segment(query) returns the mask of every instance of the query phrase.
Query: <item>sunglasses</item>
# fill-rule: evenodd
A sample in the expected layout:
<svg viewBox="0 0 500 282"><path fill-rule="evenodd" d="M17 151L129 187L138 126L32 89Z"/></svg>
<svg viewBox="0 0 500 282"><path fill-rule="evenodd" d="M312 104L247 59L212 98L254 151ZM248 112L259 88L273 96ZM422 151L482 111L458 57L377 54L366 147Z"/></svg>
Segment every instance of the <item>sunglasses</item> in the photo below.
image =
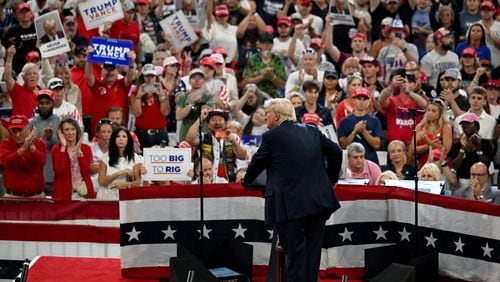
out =
<svg viewBox="0 0 500 282"><path fill-rule="evenodd" d="M302 54L315 54L317 53L316 50L315 50L312 48L305 48L307 49L303 50Z"/></svg>
<svg viewBox="0 0 500 282"><path fill-rule="evenodd" d="M106 118L99 120L98 125L107 124L113 125L113 123L110 119Z"/></svg>

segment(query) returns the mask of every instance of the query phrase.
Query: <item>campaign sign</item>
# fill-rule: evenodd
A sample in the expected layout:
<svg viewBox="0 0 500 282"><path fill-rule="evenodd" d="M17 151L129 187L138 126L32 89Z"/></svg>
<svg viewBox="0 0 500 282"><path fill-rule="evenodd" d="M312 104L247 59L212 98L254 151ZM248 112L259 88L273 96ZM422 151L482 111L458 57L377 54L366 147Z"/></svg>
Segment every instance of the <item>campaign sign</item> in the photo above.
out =
<svg viewBox="0 0 500 282"><path fill-rule="evenodd" d="M66 53L70 51L70 47L63 28L58 11L53 11L42 15L35 18L34 22L36 34L39 41L41 45L39 49L41 54L41 58L49 58L57 55Z"/></svg>
<svg viewBox="0 0 500 282"><path fill-rule="evenodd" d="M178 50L182 50L183 48L192 44L198 39L190 23L182 11L177 11L177 12L161 21L160 20L160 25L163 30L170 36L173 47Z"/></svg>
<svg viewBox="0 0 500 282"><path fill-rule="evenodd" d="M93 0L80 3L78 6L81 15L85 26L87 30L91 30L100 26L107 22L113 22L120 19L124 17L121 2L118 0Z"/></svg>
<svg viewBox="0 0 500 282"><path fill-rule="evenodd" d="M192 178L187 174L191 168L191 148L174 148L168 147L166 148L144 148L143 153L144 159L144 163L146 170L146 174L143 176L144 180L152 181L159 180L188 181Z"/></svg>
<svg viewBox="0 0 500 282"><path fill-rule="evenodd" d="M124 40L108 38L96 37L91 38L90 46L94 47L94 52L89 53L88 62L97 63L117 65L128 66L131 64L131 61L127 54L129 51L133 50L133 45L132 41L128 40Z"/></svg>
<svg viewBox="0 0 500 282"><path fill-rule="evenodd" d="M342 14L333 13L334 17L334 25L342 25L351 26L355 26L355 25L352 15Z"/></svg>

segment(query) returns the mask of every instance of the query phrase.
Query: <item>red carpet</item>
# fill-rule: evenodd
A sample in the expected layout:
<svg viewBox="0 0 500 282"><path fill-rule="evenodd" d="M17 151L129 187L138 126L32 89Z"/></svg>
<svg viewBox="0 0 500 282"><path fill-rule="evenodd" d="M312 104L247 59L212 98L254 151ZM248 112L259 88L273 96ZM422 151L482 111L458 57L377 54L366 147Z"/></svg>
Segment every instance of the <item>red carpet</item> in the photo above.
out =
<svg viewBox="0 0 500 282"><path fill-rule="evenodd" d="M89 282L100 282L104 281L109 282L121 281L138 282L150 282L156 280L132 279L125 279L121 277L120 260L112 258L91 258L69 257L42 256L31 266L28 275L27 282L40 282L67 281L76 282L80 281ZM253 278L253 282L263 282L265 281L263 268L257 273L263 276ZM458 280L440 277L437 281L442 282L458 282L464 280ZM340 282L340 279L321 279L321 282ZM355 280L349 279L349 282L360 282L364 280Z"/></svg>

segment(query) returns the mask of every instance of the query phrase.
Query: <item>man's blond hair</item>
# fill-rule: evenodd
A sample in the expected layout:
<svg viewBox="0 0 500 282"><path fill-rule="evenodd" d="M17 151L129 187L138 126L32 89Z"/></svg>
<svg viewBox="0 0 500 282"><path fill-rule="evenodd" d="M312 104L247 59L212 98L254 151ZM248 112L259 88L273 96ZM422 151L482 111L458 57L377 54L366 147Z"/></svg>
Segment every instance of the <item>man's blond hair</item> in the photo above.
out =
<svg viewBox="0 0 500 282"><path fill-rule="evenodd" d="M267 109L284 116L289 120L296 121L296 116L295 109L289 99L283 98L276 98L270 100L266 103L267 105Z"/></svg>

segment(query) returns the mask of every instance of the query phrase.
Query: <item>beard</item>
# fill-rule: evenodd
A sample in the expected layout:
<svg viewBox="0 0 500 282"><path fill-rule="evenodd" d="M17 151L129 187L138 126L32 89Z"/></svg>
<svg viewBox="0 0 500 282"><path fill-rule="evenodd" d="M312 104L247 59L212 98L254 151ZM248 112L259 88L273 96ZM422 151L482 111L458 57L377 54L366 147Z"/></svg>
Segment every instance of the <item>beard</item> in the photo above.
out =
<svg viewBox="0 0 500 282"><path fill-rule="evenodd" d="M444 50L447 51L452 51L453 49L453 48L452 44L446 44L442 43L442 45L441 45Z"/></svg>
<svg viewBox="0 0 500 282"><path fill-rule="evenodd" d="M53 109L52 109L48 111L39 111L39 115L43 120L47 119L51 116L53 115Z"/></svg>

